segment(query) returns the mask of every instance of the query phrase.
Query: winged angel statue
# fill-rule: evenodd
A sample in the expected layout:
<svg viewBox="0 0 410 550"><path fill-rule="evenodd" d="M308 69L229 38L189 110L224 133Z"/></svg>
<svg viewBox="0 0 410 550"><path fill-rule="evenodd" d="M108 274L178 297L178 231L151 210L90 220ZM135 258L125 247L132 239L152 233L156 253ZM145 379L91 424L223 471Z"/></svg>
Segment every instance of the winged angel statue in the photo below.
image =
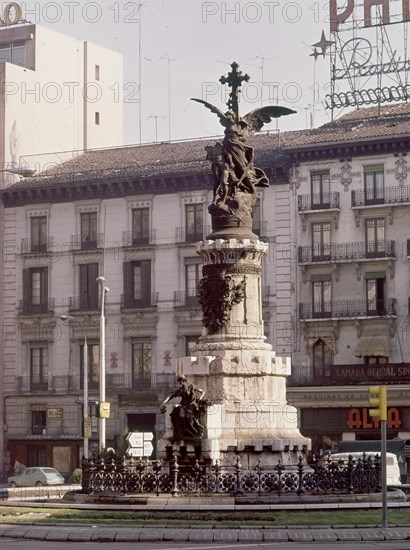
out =
<svg viewBox="0 0 410 550"><path fill-rule="evenodd" d="M227 224L232 227L247 226L252 225L252 208L256 198L255 187L269 187L269 181L263 170L254 166L254 149L244 143L249 139L267 123L276 118L296 112L288 108L277 106L266 106L253 110L243 117L239 117L239 94L242 81L250 80L248 75L242 75L236 63L232 63L232 72L228 73L228 77L222 76L220 80L223 84L227 83L232 89L227 105L229 110L225 113L213 105L200 99L191 99L202 104L212 112L216 114L225 129L223 143L217 143L213 146L206 147L207 157L212 163L212 170L214 179L213 200L209 208L213 221L213 229L219 229Z"/></svg>

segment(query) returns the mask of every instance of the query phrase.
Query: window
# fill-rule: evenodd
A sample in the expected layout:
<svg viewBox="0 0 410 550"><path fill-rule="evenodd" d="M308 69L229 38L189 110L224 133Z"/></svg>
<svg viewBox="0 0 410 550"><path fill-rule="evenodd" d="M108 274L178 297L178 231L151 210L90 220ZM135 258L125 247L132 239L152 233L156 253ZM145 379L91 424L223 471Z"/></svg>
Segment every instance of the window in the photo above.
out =
<svg viewBox="0 0 410 550"><path fill-rule="evenodd" d="M330 278L323 278L316 280L312 281L313 309L313 317L331 317L331 282Z"/></svg>
<svg viewBox="0 0 410 550"><path fill-rule="evenodd" d="M48 390L48 349L46 344L30 344L30 381L31 389L44 390Z"/></svg>
<svg viewBox="0 0 410 550"><path fill-rule="evenodd" d="M385 220L382 218L375 219L365 219L366 243L366 257L381 257L385 256L386 252L385 233Z"/></svg>
<svg viewBox="0 0 410 550"><path fill-rule="evenodd" d="M26 66L26 46L24 40L19 42L13 42L5 44L0 44L0 63L7 62L22 66Z"/></svg>
<svg viewBox="0 0 410 550"><path fill-rule="evenodd" d="M149 244L149 208L137 208L132 210L132 245L138 245Z"/></svg>
<svg viewBox="0 0 410 550"><path fill-rule="evenodd" d="M261 219L261 203L260 199L257 199L253 207L252 216L252 230L256 235L261 236L261 230L262 226Z"/></svg>
<svg viewBox="0 0 410 550"><path fill-rule="evenodd" d="M81 238L81 249L97 249L97 212L88 212L80 214Z"/></svg>
<svg viewBox="0 0 410 550"><path fill-rule="evenodd" d="M83 264L79 265L80 271L80 279L79 283L80 297L80 309L98 309L98 284L97 280L99 268L97 262L92 264Z"/></svg>
<svg viewBox="0 0 410 550"><path fill-rule="evenodd" d="M374 365L375 364L387 364L388 362L388 357L382 356L364 356L364 364Z"/></svg>
<svg viewBox="0 0 410 550"><path fill-rule="evenodd" d="M311 183L312 209L319 208L330 208L330 175L329 171L311 172Z"/></svg>
<svg viewBox="0 0 410 550"><path fill-rule="evenodd" d="M365 204L380 204L384 203L384 169L383 165L375 165L373 166L365 166L364 169L365 202Z"/></svg>
<svg viewBox="0 0 410 550"><path fill-rule="evenodd" d="M43 252L47 250L47 216L39 216L30 218L31 234L31 252Z"/></svg>
<svg viewBox="0 0 410 550"><path fill-rule="evenodd" d="M186 204L186 242L195 242L203 239L203 226L204 222L203 215L203 203L197 204Z"/></svg>
<svg viewBox="0 0 410 550"><path fill-rule="evenodd" d="M316 223L312 224L312 259L318 261L330 260L331 255L330 232L330 224L328 221L323 223Z"/></svg>
<svg viewBox="0 0 410 550"><path fill-rule="evenodd" d="M323 340L319 338L313 346L312 350L313 360L314 377L319 378L330 377L330 367L333 363L333 354L332 350Z"/></svg>
<svg viewBox="0 0 410 550"><path fill-rule="evenodd" d="M46 434L46 410L31 410L31 433L34 435L41 435Z"/></svg>
<svg viewBox="0 0 410 550"><path fill-rule="evenodd" d="M48 268L44 267L45 268L32 268L23 270L23 313L44 313L49 310L48 297Z"/></svg>
<svg viewBox="0 0 410 550"><path fill-rule="evenodd" d="M132 388L146 387L150 387L151 383L152 346L150 341L136 341L132 343Z"/></svg>
<svg viewBox="0 0 410 550"><path fill-rule="evenodd" d="M98 81L100 80L100 67L99 65L95 65L95 80Z"/></svg>
<svg viewBox="0 0 410 550"><path fill-rule="evenodd" d="M99 387L100 354L99 343L91 342L87 342L88 358L88 390L97 390ZM84 390L84 344L80 344L80 388Z"/></svg>
<svg viewBox="0 0 410 550"><path fill-rule="evenodd" d="M141 260L143 261L130 262L126 262L123 267L124 279L124 307L132 308L143 307L149 307L154 304L151 291L151 260Z"/></svg>
<svg viewBox="0 0 410 550"><path fill-rule="evenodd" d="M99 112L95 112L95 123L96 125L100 125L100 114Z"/></svg>
<svg viewBox="0 0 410 550"><path fill-rule="evenodd" d="M196 336L189 335L191 336L185 336L185 356L189 357L193 355L193 351L196 345L198 344L200 336L198 335L194 335Z"/></svg>
<svg viewBox="0 0 410 550"><path fill-rule="evenodd" d="M42 445L30 444L27 448L27 466L35 467L42 466L47 466L46 453L46 446ZM26 470L26 475L30 473Z"/></svg>
<svg viewBox="0 0 410 550"><path fill-rule="evenodd" d="M373 274L366 274L366 283L367 305L367 315L386 315L385 290L385 283L386 281L384 273L375 273Z"/></svg>
<svg viewBox="0 0 410 550"><path fill-rule="evenodd" d="M186 284L186 305L198 305L198 283L202 276L202 263L189 263L185 266Z"/></svg>

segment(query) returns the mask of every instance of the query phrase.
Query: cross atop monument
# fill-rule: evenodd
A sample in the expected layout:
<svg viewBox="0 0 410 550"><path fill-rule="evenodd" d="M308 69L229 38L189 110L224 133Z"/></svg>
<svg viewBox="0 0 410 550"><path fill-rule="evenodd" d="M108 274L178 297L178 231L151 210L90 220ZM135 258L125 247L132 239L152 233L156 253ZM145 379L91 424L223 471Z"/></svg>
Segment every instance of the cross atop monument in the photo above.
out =
<svg viewBox="0 0 410 550"><path fill-rule="evenodd" d="M238 71L239 66L235 61L231 65L232 70L227 77L221 76L219 81L223 84L226 84L233 89L229 95L229 99L227 103L228 108L234 113L237 121L239 121L239 98L240 88L243 81L247 82L250 78L248 74L242 75L242 71Z"/></svg>

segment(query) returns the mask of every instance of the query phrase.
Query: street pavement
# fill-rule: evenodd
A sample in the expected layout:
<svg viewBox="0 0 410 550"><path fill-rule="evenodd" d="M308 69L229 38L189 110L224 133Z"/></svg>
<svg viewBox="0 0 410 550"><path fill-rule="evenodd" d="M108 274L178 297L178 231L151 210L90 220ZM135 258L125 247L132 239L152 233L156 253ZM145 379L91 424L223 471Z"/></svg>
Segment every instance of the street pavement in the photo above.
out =
<svg viewBox="0 0 410 550"><path fill-rule="evenodd" d="M349 542L410 541L410 525L405 527L391 527L384 529L374 526L350 527L340 526L288 527L284 526L272 527L245 527L193 526L183 527L174 525L126 527L107 527L103 525L84 526L72 525L58 525L0 524L0 537L7 539L18 539L60 542L108 542L112 543L151 542L161 542L166 541L183 543L187 542L198 543L212 542L225 543L252 543L297 542L301 543L318 542L322 543Z"/></svg>

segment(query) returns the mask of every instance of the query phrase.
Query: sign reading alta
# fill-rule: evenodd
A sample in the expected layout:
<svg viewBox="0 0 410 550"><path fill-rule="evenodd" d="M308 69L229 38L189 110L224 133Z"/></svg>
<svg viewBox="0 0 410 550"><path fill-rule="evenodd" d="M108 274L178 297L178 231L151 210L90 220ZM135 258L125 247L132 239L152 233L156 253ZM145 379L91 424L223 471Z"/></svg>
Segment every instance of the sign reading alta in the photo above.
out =
<svg viewBox="0 0 410 550"><path fill-rule="evenodd" d="M20 5L15 2L13 2L6 5L3 11L3 15L0 19L0 27L10 26L18 24L22 18L22 10Z"/></svg>
<svg viewBox="0 0 410 550"><path fill-rule="evenodd" d="M380 429L380 422L379 418L370 416L368 408L362 407L364 408L352 408L348 410L347 427L351 429ZM400 428L402 424L400 416L400 411L394 407L389 407L387 413L387 427L390 429L396 429Z"/></svg>

